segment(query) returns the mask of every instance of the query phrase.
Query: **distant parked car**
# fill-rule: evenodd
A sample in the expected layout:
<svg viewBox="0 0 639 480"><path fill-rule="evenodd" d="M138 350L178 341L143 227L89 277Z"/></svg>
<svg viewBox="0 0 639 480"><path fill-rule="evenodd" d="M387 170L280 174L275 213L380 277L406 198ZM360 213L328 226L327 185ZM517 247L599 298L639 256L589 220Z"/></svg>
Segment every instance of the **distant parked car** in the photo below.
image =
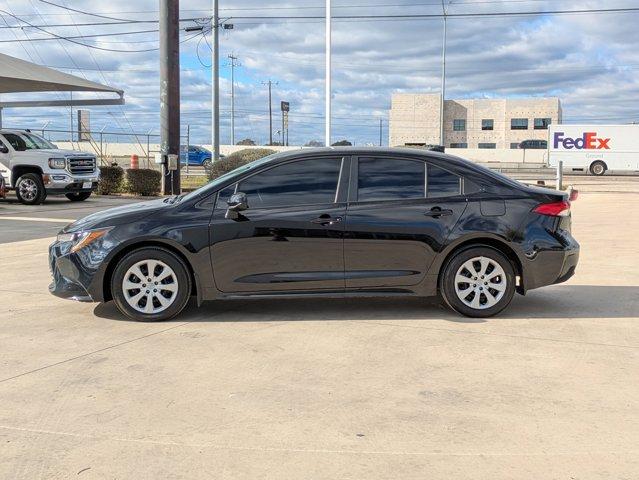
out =
<svg viewBox="0 0 639 480"><path fill-rule="evenodd" d="M547 141L545 140L524 140L518 145L519 149L547 149Z"/></svg>
<svg viewBox="0 0 639 480"><path fill-rule="evenodd" d="M210 166L212 159L212 153L207 149L201 146L191 145L188 148L188 155L187 152L187 147L183 145L180 150L180 161L182 165L186 165L188 160L188 165L199 166ZM221 154L220 157L224 157Z"/></svg>

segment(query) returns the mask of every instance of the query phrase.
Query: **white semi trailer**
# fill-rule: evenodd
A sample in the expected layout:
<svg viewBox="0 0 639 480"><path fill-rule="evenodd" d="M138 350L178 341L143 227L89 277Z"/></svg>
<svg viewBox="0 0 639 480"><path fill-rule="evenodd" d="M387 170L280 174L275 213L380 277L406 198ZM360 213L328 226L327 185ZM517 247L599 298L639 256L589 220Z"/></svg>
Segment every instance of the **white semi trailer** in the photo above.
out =
<svg viewBox="0 0 639 480"><path fill-rule="evenodd" d="M639 125L564 125L558 124L550 126L548 144L548 157L550 166L557 167L559 160L563 161L563 169L567 172L588 172L594 175L602 175L609 171L627 171L639 172Z"/></svg>

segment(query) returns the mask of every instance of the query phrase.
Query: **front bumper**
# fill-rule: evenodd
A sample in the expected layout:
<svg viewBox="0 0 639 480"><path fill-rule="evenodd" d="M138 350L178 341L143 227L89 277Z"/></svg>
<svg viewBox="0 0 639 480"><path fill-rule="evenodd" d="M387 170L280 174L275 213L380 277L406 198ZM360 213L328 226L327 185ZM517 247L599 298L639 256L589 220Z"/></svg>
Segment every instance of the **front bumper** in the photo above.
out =
<svg viewBox="0 0 639 480"><path fill-rule="evenodd" d="M99 176L95 174L88 176L74 176L63 173L51 173L43 175L44 185L48 193L56 194L57 193L69 193L94 191L98 187Z"/></svg>
<svg viewBox="0 0 639 480"><path fill-rule="evenodd" d="M61 245L57 241L49 247L49 266L53 278L52 282L49 286L50 293L61 298L87 302L91 302L95 301L93 296L90 292L92 282L95 275L95 271L86 261L86 252L82 250L75 253L71 253L65 252Z"/></svg>

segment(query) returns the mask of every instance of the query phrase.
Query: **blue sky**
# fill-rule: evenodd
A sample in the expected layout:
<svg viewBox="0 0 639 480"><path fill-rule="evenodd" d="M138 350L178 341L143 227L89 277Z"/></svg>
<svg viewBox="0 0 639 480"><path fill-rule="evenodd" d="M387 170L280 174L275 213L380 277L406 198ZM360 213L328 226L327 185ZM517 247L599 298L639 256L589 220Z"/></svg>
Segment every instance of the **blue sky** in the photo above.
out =
<svg viewBox="0 0 639 480"><path fill-rule="evenodd" d="M447 98L488 97L560 96L566 122L621 123L639 121L639 57L636 28L639 13L492 18L449 19L448 26ZM232 18L235 29L221 31L221 64L222 142L230 142L230 72L227 55L233 51L242 65L236 69L236 140L249 137L262 144L268 140L267 79L279 82L273 87L274 137L280 125L279 100L291 102L290 141L297 144L323 138L324 72L324 25L322 20L258 20L237 17L323 15L324 0L270 1L220 1L221 15ZM439 92L442 19L390 21L334 21L333 38L333 140L345 138L359 145L378 143L380 117L383 122L386 143L389 101L393 92ZM128 50L120 53L107 52L59 40L30 40L51 37L43 32L28 28L0 28L3 52L126 90L126 106L91 108L92 128L98 130L158 133L159 113L158 51L130 52L157 47L157 33L89 38L82 41L95 47ZM194 142L208 143L210 136L210 67L201 64L196 52L208 66L211 52L203 38L182 32L182 38L195 37L181 44L182 131L190 124ZM36 23L61 36L118 33L155 28L155 24L76 26L72 24L107 21L94 16L75 13L35 0L0 0L0 26L25 26L25 22ZM450 13L533 11L556 9L615 8L637 6L632 0L549 1L543 0L455 0L449 8ZM390 15L410 13L441 13L441 4L433 0L374 0L370 2L334 0L334 15ZM91 2L59 0L59 4L96 14L136 20L157 19L157 0L95 0ZM45 123L61 129L69 128L69 109L41 109L4 111L4 124L38 129ZM210 16L210 0L181 0L181 18L205 18ZM182 22L183 28L196 22Z"/></svg>

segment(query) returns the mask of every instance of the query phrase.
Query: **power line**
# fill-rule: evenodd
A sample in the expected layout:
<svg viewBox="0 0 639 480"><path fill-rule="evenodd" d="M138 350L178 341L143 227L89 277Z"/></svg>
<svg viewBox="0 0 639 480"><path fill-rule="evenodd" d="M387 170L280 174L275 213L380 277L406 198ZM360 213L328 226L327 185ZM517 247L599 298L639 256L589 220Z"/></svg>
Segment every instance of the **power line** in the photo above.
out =
<svg viewBox="0 0 639 480"><path fill-rule="evenodd" d="M84 35L70 36L66 36L62 37L66 40L73 39L87 38L106 37L114 36L131 35L137 34L156 33L160 30L156 29L146 30L124 32L109 33L97 34ZM30 38L27 40L23 40L21 41L37 42L42 41L61 40L57 37L45 37L43 38ZM15 43L15 40L0 40L0 43ZM127 41L121 43L137 43L135 42ZM107 43L115 43L113 42L104 42Z"/></svg>
<svg viewBox="0 0 639 480"><path fill-rule="evenodd" d="M332 16L332 20L368 20L373 21L382 20L413 19L439 19L444 17L451 18L503 17L522 16L566 15L571 14L593 14L616 13L630 13L639 12L639 7L624 8L564 10L528 11L518 12L484 12L435 14L403 14L381 15L338 15ZM236 20L321 20L326 18L322 15L287 16L233 16L229 19Z"/></svg>
<svg viewBox="0 0 639 480"><path fill-rule="evenodd" d="M85 15L111 20L122 21L130 21L129 19L125 19L108 16L98 14L84 11L55 3L48 0L37 0L42 3L50 5L59 8L72 12L79 13Z"/></svg>
<svg viewBox="0 0 639 480"><path fill-rule="evenodd" d="M29 26L58 39L70 42L85 47L103 51L121 53L138 53L155 51L159 50L159 47L153 48L133 50L113 49L88 44L75 40L71 37L66 37L49 31L44 28L34 25L17 16L10 13L4 10L0 10L0 11ZM179 42L183 43L197 37L200 33L199 31L198 33Z"/></svg>

